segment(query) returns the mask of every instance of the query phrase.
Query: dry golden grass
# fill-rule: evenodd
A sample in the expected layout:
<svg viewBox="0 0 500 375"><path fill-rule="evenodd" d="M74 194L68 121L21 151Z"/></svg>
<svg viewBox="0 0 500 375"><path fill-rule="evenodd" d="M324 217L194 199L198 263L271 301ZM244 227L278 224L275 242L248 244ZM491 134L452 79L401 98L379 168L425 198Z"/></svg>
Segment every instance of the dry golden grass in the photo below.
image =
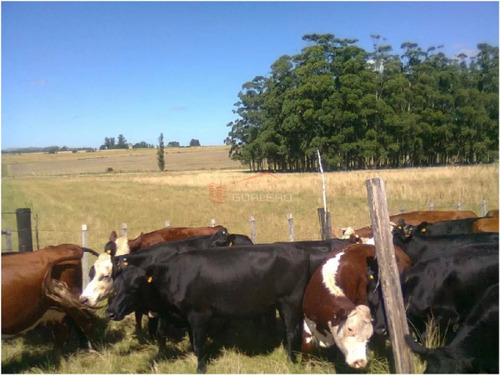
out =
<svg viewBox="0 0 500 375"><path fill-rule="evenodd" d="M220 148L213 154L205 154L202 149L182 149L182 153L167 156L167 163L177 157L177 167L185 170L158 172L154 164L148 171L141 157L146 156L155 160L155 154L140 153L129 155L129 151L81 154L10 155L2 157L2 229L16 228L15 208L31 207L33 220L38 214L40 247L65 243L81 244L81 224L87 224L89 231L89 247L101 252L111 230L119 231L123 222L128 224L129 237L161 228L168 219L172 226L207 226L212 218L234 233L249 234L249 216L255 216L258 243L288 240L287 213L293 213L296 240L311 240L320 238L317 208L322 207L321 178L320 173L258 174L223 167L235 162L227 161L227 148ZM332 216L332 226L338 233L345 226L362 227L370 224L366 185L366 179L381 177L385 180L389 211L397 214L403 205L406 211L425 210L432 201L434 209L453 210L459 200L463 210L473 210L480 216L482 199L487 200L488 209L499 207L498 164L463 167L417 168L397 170L334 172L326 174L327 204ZM45 357L50 345L32 347L20 339L12 343L2 342L2 366L6 363L13 368L32 373L188 373L196 371L196 361L185 342L177 350L180 354L176 359L151 364L157 348L152 344L139 344L131 335L133 324L129 322L110 322L105 336L109 343L98 353L80 353L65 359L58 366ZM306 358L295 366L287 361L282 346L262 355L247 355L229 346L212 360L207 370L212 373L328 373L348 371L341 360L333 363L323 358ZM224 203L212 203L209 188L212 183L222 187ZM376 358L366 371L388 373L388 362ZM122 158L129 163L120 173L115 167ZM17 250L17 236L14 231L13 244ZM104 172L108 166L114 169L113 173ZM219 165L215 162L218 157L225 160ZM2 235L2 250L6 247Z"/></svg>

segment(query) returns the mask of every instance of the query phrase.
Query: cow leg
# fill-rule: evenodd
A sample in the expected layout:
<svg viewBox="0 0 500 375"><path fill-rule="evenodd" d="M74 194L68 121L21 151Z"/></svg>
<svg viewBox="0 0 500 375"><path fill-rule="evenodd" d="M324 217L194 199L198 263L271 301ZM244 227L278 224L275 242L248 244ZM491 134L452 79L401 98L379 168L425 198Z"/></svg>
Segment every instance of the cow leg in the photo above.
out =
<svg viewBox="0 0 500 375"><path fill-rule="evenodd" d="M193 312L188 315L188 319L190 326L191 330L192 346L195 353L198 359L198 364L197 373L206 373L206 357L205 348L206 338L206 331L208 323L211 317L211 313L203 313Z"/></svg>
<svg viewBox="0 0 500 375"><path fill-rule="evenodd" d="M296 363L295 352L298 348L297 342L302 330L302 326L300 317L301 315L301 309L293 304L289 303L283 303L279 311L285 326L286 335L287 353L292 363Z"/></svg>
<svg viewBox="0 0 500 375"><path fill-rule="evenodd" d="M87 344L88 349L92 350L92 349L96 350L96 345L94 341L93 332L93 324L91 316L87 313L85 311L74 308L70 308L64 311L70 316L68 318L72 319L75 324L84 334L86 338Z"/></svg>
<svg viewBox="0 0 500 375"><path fill-rule="evenodd" d="M142 320L143 312L141 311L135 311L135 335L138 337L140 337L142 333Z"/></svg>
<svg viewBox="0 0 500 375"><path fill-rule="evenodd" d="M52 323L51 326L54 335L55 341L55 348L57 354L61 354L67 341L69 334L70 330L69 321L68 322L69 317L67 315L62 322L58 323Z"/></svg>

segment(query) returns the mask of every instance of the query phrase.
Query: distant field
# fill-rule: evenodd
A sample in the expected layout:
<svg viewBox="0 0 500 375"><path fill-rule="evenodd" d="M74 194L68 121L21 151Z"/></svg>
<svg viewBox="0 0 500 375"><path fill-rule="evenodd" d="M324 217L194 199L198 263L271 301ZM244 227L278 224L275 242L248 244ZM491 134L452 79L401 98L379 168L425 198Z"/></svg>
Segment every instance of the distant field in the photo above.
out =
<svg viewBox="0 0 500 375"><path fill-rule="evenodd" d="M249 216L255 216L257 243L288 241L288 227L287 214L293 214L295 240L312 240L320 238L317 210L322 204L320 173L263 174L250 173L228 158L228 147L204 147L189 149L168 149L166 172L157 171L155 150L131 150L82 153L2 155L2 228L16 229L15 208L31 207L33 219L38 215L39 247L64 243L81 244L81 225L87 224L89 232L89 247L101 252L112 230L120 231L122 223L127 223L129 237L161 228L168 219L172 226L207 226L211 219L228 227L230 232L249 235ZM472 166L326 173L327 205L332 217L332 227L337 234L345 226L357 228L370 224L366 187L367 178L382 177L385 181L390 212L426 210L432 202L435 210L454 210L460 201L462 210L472 210L480 216L482 200L486 201L488 209L499 208L498 164ZM152 343L140 344L131 335L134 323L128 318L123 322L105 323L99 334L103 349L98 353L78 353L66 358L58 366L49 355L51 346L22 339L2 343L2 370L33 373L190 373L197 371L195 356L188 350L187 337L179 345L169 344L176 354L174 359L151 363L156 350ZM299 364L291 365L280 344L266 345L255 334L251 323L243 330L212 343L214 356L208 367L209 373L322 373L351 372L338 357L302 358ZM372 351L370 367L361 373L385 373L389 371L387 359ZM211 195L210 186L220 187L221 195ZM17 250L17 236L14 230L13 245ZM252 352L254 343L256 339L258 351ZM6 245L2 235L2 251ZM107 168L113 168L113 172L106 172Z"/></svg>
<svg viewBox="0 0 500 375"><path fill-rule="evenodd" d="M14 155L2 155L2 177L41 176L69 175L91 173L102 173L111 168L116 172L147 172L158 171L157 156L157 149L134 149L130 150L108 150L92 152L61 152L56 154L42 153L30 153ZM178 148L166 148L165 165L165 171L196 170L236 169L241 168L240 163L232 160L228 157L229 146L208 146L206 147Z"/></svg>

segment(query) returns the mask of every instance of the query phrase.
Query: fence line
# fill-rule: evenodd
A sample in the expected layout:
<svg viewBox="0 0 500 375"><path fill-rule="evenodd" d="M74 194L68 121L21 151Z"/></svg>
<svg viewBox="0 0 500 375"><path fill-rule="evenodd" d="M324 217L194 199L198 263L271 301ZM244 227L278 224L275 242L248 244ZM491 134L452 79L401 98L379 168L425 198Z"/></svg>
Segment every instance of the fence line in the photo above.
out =
<svg viewBox="0 0 500 375"><path fill-rule="evenodd" d="M329 212L320 212L321 209L318 209L318 214L320 225L319 234L322 239L331 238L332 232L331 218L335 218L344 217L341 215L336 215ZM37 248L39 248L39 232L48 233L52 232L65 233L76 233L82 231L77 229L73 230L64 230L40 229L39 226L38 214L35 215L35 229L29 232L35 232L35 237L37 244ZM13 251L12 238L13 233L19 233L20 231L16 229L7 228L2 231L2 236L5 236L5 251ZM293 216L290 212L286 217L288 224L288 236L290 241L295 241L295 236ZM250 237L255 244L256 242L256 219L252 215L249 220L250 233ZM480 216L485 216L488 211L488 206L487 201L483 199L479 204L480 212ZM128 232L127 223L122 223L121 230L122 235L127 236ZM150 227L135 227L135 230L157 230ZM434 202L430 202L427 209L431 211L436 209ZM463 203L459 201L456 204L455 209L460 210L463 208ZM213 217L208 224L212 227L216 226L216 221ZM399 208L400 213L403 213L407 210L403 204ZM165 227L171 227L171 221L165 220ZM2 212L2 214L16 214L16 212ZM439 209L446 209L444 206ZM87 233L90 231L87 228Z"/></svg>

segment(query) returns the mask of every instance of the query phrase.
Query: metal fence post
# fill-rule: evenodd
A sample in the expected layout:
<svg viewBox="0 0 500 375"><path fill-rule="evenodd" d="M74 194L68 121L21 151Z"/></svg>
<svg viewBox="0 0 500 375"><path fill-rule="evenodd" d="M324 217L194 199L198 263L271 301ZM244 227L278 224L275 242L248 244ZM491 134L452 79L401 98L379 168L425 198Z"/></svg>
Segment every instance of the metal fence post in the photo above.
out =
<svg viewBox="0 0 500 375"><path fill-rule="evenodd" d="M127 223L122 223L121 232L122 230L122 236L127 237L128 233L127 232Z"/></svg>
<svg viewBox="0 0 500 375"><path fill-rule="evenodd" d="M82 291L88 285L89 281L89 263L88 261L89 253L85 252L83 253L82 262ZM82 247L87 248L88 246L88 233L87 226L86 224L82 224Z"/></svg>
<svg viewBox="0 0 500 375"><path fill-rule="evenodd" d="M294 242L295 240L294 234L294 230L293 217L291 213L289 213L288 215L287 213L287 218L289 226L289 240L290 242Z"/></svg>
<svg viewBox="0 0 500 375"><path fill-rule="evenodd" d="M251 215L249 219L250 227L250 236L251 240L255 245L256 241L255 222L255 218L252 216Z"/></svg>

